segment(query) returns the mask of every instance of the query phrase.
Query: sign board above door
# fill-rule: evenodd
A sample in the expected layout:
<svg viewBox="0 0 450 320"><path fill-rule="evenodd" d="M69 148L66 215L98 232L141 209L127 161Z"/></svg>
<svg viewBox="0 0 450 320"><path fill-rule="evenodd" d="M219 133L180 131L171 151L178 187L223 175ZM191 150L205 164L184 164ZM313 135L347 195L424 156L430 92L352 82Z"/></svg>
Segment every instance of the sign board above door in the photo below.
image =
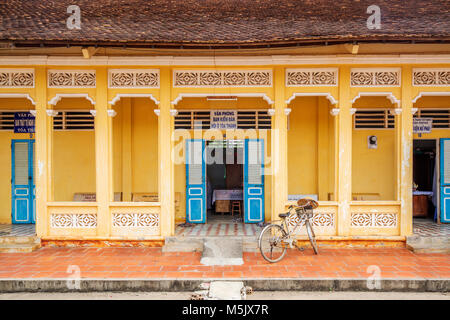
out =
<svg viewBox="0 0 450 320"><path fill-rule="evenodd" d="M35 133L35 117L29 112L15 112L14 115L14 133Z"/></svg>
<svg viewBox="0 0 450 320"><path fill-rule="evenodd" d="M417 134L427 133L431 133L432 127L433 118L413 118L413 133L419 133Z"/></svg>
<svg viewBox="0 0 450 320"><path fill-rule="evenodd" d="M237 111L235 110L212 110L210 114L210 128L213 129L237 129Z"/></svg>

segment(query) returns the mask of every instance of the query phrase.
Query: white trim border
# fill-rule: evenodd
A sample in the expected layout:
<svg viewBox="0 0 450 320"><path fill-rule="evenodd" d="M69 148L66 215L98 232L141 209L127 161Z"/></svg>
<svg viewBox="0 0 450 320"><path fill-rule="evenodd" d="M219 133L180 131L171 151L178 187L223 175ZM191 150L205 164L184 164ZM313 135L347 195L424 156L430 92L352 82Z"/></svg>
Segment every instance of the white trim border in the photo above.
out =
<svg viewBox="0 0 450 320"><path fill-rule="evenodd" d="M0 93L0 98L25 98L29 100L30 100L33 105L36 105L36 103L32 97L28 94L22 93Z"/></svg>
<svg viewBox="0 0 450 320"><path fill-rule="evenodd" d="M353 104L360 98L366 96L383 96L390 100L392 104L397 104L397 106L400 106L400 100L395 97L392 92L359 92L357 96L354 97L351 101L352 105Z"/></svg>
<svg viewBox="0 0 450 320"><path fill-rule="evenodd" d="M177 98L172 101L171 104L175 106L176 105L183 99L186 98L196 98L217 97L222 97L227 96L246 98L261 98L267 102L270 105L274 104L274 101L270 99L271 98L264 93L180 93Z"/></svg>
<svg viewBox="0 0 450 320"><path fill-rule="evenodd" d="M291 97L284 102L288 105L297 97L306 97L323 96L327 98L330 102L332 105L336 105L338 102L339 101L335 99L331 93L317 93L295 92L297 93L293 93Z"/></svg>
<svg viewBox="0 0 450 320"><path fill-rule="evenodd" d="M110 102L109 100L109 104L114 105L122 98L148 98L152 100L157 106L160 102L151 94L143 93L118 93Z"/></svg>
<svg viewBox="0 0 450 320"><path fill-rule="evenodd" d="M50 100L49 100L48 104L52 105L56 105L62 98L84 98L91 102L92 105L95 105L95 101L86 93L58 93Z"/></svg>

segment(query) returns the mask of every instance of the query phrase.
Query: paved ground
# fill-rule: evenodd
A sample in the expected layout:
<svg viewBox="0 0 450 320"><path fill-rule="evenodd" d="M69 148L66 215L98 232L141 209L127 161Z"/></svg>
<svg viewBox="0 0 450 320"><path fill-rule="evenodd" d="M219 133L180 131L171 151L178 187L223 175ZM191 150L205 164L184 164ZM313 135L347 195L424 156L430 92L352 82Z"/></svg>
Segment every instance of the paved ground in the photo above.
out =
<svg viewBox="0 0 450 320"><path fill-rule="evenodd" d="M31 253L0 253L0 278L74 278L79 272L80 278L126 278L130 279L143 278L305 278L356 278L363 279L376 276L386 279L450 279L450 254L425 254L413 253L404 248L392 248L374 249L370 248L344 249L322 249L319 255L315 256L310 248L302 252L295 250L289 250L285 258L277 264L267 263L259 253L243 253L244 266L205 266L200 264L201 253L163 253L160 248L63 248L45 247Z"/></svg>
<svg viewBox="0 0 450 320"><path fill-rule="evenodd" d="M251 295L247 296L247 300L349 300L443 300L450 300L450 293L418 293L388 292L309 292L287 291L263 291L261 292L256 292ZM36 299L43 300L186 300L190 299L191 292L140 292L136 293L124 292L91 292L89 293L20 293L0 294L0 300L32 300Z"/></svg>

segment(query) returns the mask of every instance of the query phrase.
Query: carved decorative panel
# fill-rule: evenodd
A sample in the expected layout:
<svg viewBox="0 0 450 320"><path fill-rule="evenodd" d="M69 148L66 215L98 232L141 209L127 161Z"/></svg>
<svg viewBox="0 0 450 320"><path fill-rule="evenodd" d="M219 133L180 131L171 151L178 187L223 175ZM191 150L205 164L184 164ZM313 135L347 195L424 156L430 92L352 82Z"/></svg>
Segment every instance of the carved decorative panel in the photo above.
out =
<svg viewBox="0 0 450 320"><path fill-rule="evenodd" d="M338 83L338 70L334 68L328 68L324 69L286 69L286 86L336 86Z"/></svg>
<svg viewBox="0 0 450 320"><path fill-rule="evenodd" d="M351 86L356 87L383 87L400 86L401 76L401 72L399 68L381 69L371 68L373 69L365 69L353 68L351 71Z"/></svg>
<svg viewBox="0 0 450 320"><path fill-rule="evenodd" d="M249 87L272 86L272 70L234 71L223 71L205 70L203 71L174 71L174 87Z"/></svg>
<svg viewBox="0 0 450 320"><path fill-rule="evenodd" d="M51 88L96 88L96 75L95 70L48 70L48 87Z"/></svg>
<svg viewBox="0 0 450 320"><path fill-rule="evenodd" d="M0 88L30 88L34 87L34 69L0 69Z"/></svg>
<svg viewBox="0 0 450 320"><path fill-rule="evenodd" d="M110 69L108 82L109 88L159 88L159 70L155 69Z"/></svg>
<svg viewBox="0 0 450 320"><path fill-rule="evenodd" d="M333 227L334 225L334 214L332 213L323 213L317 212L319 213L314 213L312 220L312 225L315 227ZM287 219L287 223L290 228L295 226L299 221L300 220L298 216L296 215L292 215ZM299 226L300 227L304 226L304 221L302 221Z"/></svg>
<svg viewBox="0 0 450 320"><path fill-rule="evenodd" d="M450 68L443 69L413 69L413 86L450 86Z"/></svg>
<svg viewBox="0 0 450 320"><path fill-rule="evenodd" d="M96 214L75 214L65 213L63 214L50 214L51 220L51 227L54 228L97 228L97 218Z"/></svg>
<svg viewBox="0 0 450 320"><path fill-rule="evenodd" d="M147 213L113 213L113 226L116 227L159 227L159 214Z"/></svg>
<svg viewBox="0 0 450 320"><path fill-rule="evenodd" d="M367 213L359 212L357 213L351 213L351 226L354 227L397 227L397 213Z"/></svg>

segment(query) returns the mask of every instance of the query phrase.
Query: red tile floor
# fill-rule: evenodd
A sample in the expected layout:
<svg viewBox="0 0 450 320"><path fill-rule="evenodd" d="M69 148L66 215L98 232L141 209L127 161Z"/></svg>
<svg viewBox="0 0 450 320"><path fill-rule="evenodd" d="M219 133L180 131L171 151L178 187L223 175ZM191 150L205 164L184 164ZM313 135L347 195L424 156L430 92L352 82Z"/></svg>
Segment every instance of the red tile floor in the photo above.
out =
<svg viewBox="0 0 450 320"><path fill-rule="evenodd" d="M318 256L313 255L309 248L304 251L290 250L282 261L274 264L267 263L258 253L244 253L244 264L240 266L204 266L200 264L201 253L163 253L160 248L85 248L45 247L31 253L0 253L0 278L64 278L72 276L72 272L67 272L70 265L79 266L82 278L366 278L373 274L367 272L369 266L375 265L380 268L382 278L450 279L450 254L421 254L413 253L404 248L392 248L322 249Z"/></svg>

